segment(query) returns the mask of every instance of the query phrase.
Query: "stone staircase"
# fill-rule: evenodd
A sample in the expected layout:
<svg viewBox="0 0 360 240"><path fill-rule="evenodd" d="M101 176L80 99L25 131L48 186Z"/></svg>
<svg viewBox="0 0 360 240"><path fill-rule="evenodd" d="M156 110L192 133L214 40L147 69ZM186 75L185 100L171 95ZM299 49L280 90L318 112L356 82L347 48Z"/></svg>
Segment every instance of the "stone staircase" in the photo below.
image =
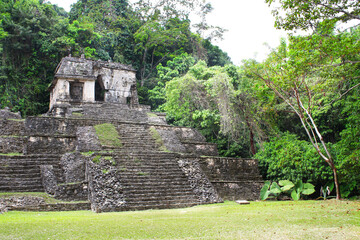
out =
<svg viewBox="0 0 360 240"><path fill-rule="evenodd" d="M58 179L61 179L62 175L59 159L59 156L55 155L36 155L16 156L0 155L0 192L44 192L44 188L42 182L40 166L43 165L53 165L55 174Z"/></svg>
<svg viewBox="0 0 360 240"><path fill-rule="evenodd" d="M125 151L134 152L140 152L147 151L145 152L154 151L158 151L159 147L156 143L154 139L150 134L148 125L125 124L122 124L117 126L117 130L120 136L120 140L121 140L123 147L121 148Z"/></svg>
<svg viewBox="0 0 360 240"><path fill-rule="evenodd" d="M178 165L176 155L171 153L155 152L144 153L133 153L129 154L119 153L115 154L115 160L119 170L119 174L122 182L126 205L124 209L129 210L133 210L169 208L183 207L192 206L200 203L198 199L191 188L187 178Z"/></svg>
<svg viewBox="0 0 360 240"><path fill-rule="evenodd" d="M131 109L128 105L124 104L108 104L104 103L102 104L94 104L86 105L82 106L81 111L76 111L76 108L71 110L71 117L77 116L85 118L100 119L110 119L120 121L139 122L143 122L141 123L147 122L148 118L147 113L143 111L139 111L138 109Z"/></svg>
<svg viewBox="0 0 360 240"><path fill-rule="evenodd" d="M187 177L179 166L178 161L178 154L167 152L163 152L159 150L159 145L152 136L148 125L142 124L118 124L117 128L122 144L122 148L114 148L104 147L109 152L102 154L102 157L110 157L116 164L117 174L121 180L122 192L125 204L116 210L135 210L154 209L175 208L192 206L200 204L200 200L195 194L191 187Z"/></svg>

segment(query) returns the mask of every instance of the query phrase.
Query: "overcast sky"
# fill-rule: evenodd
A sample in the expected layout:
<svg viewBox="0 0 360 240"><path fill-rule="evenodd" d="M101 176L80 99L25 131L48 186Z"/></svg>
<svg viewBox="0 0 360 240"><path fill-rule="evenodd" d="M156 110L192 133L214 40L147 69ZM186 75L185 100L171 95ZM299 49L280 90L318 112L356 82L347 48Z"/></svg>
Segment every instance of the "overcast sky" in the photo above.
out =
<svg viewBox="0 0 360 240"><path fill-rule="evenodd" d="M230 56L235 65L240 65L242 60L245 59L254 58L260 61L265 58L269 51L268 47L263 44L266 43L272 47L278 46L281 37L287 37L285 32L274 28L274 19L271 14L271 10L267 5L264 0L209 0L214 8L213 12L209 14L208 21L210 24L219 26L228 30L224 35L224 40L212 43L217 45ZM70 10L70 5L77 0L49 0L51 3L56 4L68 11Z"/></svg>

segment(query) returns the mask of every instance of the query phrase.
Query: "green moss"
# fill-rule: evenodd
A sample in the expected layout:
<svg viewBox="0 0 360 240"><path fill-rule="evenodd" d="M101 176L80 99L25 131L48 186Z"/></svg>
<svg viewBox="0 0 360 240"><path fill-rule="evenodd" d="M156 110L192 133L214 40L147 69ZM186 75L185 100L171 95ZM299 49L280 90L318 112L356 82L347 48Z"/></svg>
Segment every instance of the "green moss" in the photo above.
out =
<svg viewBox="0 0 360 240"><path fill-rule="evenodd" d="M96 155L92 160L93 162L98 164L99 162L100 164L101 155Z"/></svg>
<svg viewBox="0 0 360 240"><path fill-rule="evenodd" d="M12 153L0 153L1 156L23 156L23 153L14 152Z"/></svg>
<svg viewBox="0 0 360 240"><path fill-rule="evenodd" d="M81 155L86 156L90 156L95 153L91 151L88 152L81 152Z"/></svg>
<svg viewBox="0 0 360 240"><path fill-rule="evenodd" d="M25 122L25 119L9 119L7 120L18 122Z"/></svg>
<svg viewBox="0 0 360 240"><path fill-rule="evenodd" d="M157 117L157 115L155 113L149 112L147 113L148 117Z"/></svg>
<svg viewBox="0 0 360 240"><path fill-rule="evenodd" d="M102 158L105 160L110 161L110 162L114 167L116 164L116 162L112 156L106 156Z"/></svg>
<svg viewBox="0 0 360 240"><path fill-rule="evenodd" d="M72 112L72 116L79 117L83 116L83 114L78 112Z"/></svg>
<svg viewBox="0 0 360 240"><path fill-rule="evenodd" d="M109 170L107 169L102 169L102 173L105 174L109 173Z"/></svg>
<svg viewBox="0 0 360 240"><path fill-rule="evenodd" d="M69 183L64 183L56 184L59 186L72 185L82 184L82 182L71 182Z"/></svg>
<svg viewBox="0 0 360 240"><path fill-rule="evenodd" d="M112 153L115 151L113 150L105 150L107 151L101 150L103 151L98 151L98 153L103 154Z"/></svg>
<svg viewBox="0 0 360 240"><path fill-rule="evenodd" d="M123 167L118 170L125 172L123 171L127 171L127 168Z"/></svg>
<svg viewBox="0 0 360 240"><path fill-rule="evenodd" d="M150 133L152 137L155 141L157 145L158 146L160 151L166 152L170 152L166 147L164 144L164 143L160 135L155 128L155 127L151 126L149 130L150 130Z"/></svg>
<svg viewBox="0 0 360 240"><path fill-rule="evenodd" d="M135 164L136 163L141 163L141 159L140 159L136 157L134 159Z"/></svg>
<svg viewBox="0 0 360 240"><path fill-rule="evenodd" d="M122 147L122 144L119 138L120 138L116 129L113 125L114 124L106 123L104 124L102 124L94 126L96 133L100 141L101 145L105 146L116 147Z"/></svg>
<svg viewBox="0 0 360 240"><path fill-rule="evenodd" d="M137 174L140 176L145 176L149 174L150 173L144 172L138 172Z"/></svg>
<svg viewBox="0 0 360 240"><path fill-rule="evenodd" d="M14 135L1 135L0 137L5 138L26 138L24 136Z"/></svg>

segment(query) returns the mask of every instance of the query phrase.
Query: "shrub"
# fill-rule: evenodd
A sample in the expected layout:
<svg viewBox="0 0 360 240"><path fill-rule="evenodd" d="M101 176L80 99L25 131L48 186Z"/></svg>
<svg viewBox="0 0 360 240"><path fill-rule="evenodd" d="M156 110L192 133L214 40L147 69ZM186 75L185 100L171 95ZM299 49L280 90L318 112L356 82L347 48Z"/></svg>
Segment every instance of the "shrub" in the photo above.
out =
<svg viewBox="0 0 360 240"><path fill-rule="evenodd" d="M272 138L269 142L264 143L263 147L255 156L259 161L259 167L264 179L274 181L278 181L283 179L287 179L293 182L297 182L298 180L307 181L319 187L324 186L327 182L332 181L332 171L325 161L319 156L313 146L309 142L297 139L297 136L289 133L285 133L277 138Z"/></svg>

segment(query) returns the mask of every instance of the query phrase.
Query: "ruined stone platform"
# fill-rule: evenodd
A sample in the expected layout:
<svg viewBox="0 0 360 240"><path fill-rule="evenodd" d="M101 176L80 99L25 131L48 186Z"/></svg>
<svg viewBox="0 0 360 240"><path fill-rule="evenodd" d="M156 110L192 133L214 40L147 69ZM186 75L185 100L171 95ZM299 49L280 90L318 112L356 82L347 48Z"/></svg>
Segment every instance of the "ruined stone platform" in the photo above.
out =
<svg viewBox="0 0 360 240"><path fill-rule="evenodd" d="M19 114L11 113L8 109L0 110L0 192L45 192L59 199L70 201L88 201L93 211L98 212L186 207L200 204L221 202L225 199L234 199L258 200L262 181L258 169L257 161L253 159L229 158L219 157L216 144L207 143L204 137L195 129L168 125L164 113L151 112L149 106L139 105L137 97L135 71L131 67L116 63L97 61L81 58L65 57L56 70L55 78L50 88L51 95L49 112L42 116L21 118ZM50 206L34 206L37 210L53 208ZM74 206L66 205L70 210Z"/></svg>
<svg viewBox="0 0 360 240"><path fill-rule="evenodd" d="M87 113L89 106L75 106L62 116L53 116L29 117L25 119L4 118L0 119L0 192L47 192L60 199L71 200L89 200L92 209L97 212L185 207L199 204L220 202L224 199L238 199L257 200L262 181L257 168L257 162L252 159L226 158L218 157L216 145L207 143L202 135L194 129L167 125L163 114L152 113L147 109L139 110L129 109L125 106L107 104L103 108L99 102L96 106L97 112ZM95 128L103 124L109 124L116 129L121 146L103 145L97 135ZM123 115L127 111L134 111L133 121ZM111 118L107 117L110 111L112 113Z"/></svg>

